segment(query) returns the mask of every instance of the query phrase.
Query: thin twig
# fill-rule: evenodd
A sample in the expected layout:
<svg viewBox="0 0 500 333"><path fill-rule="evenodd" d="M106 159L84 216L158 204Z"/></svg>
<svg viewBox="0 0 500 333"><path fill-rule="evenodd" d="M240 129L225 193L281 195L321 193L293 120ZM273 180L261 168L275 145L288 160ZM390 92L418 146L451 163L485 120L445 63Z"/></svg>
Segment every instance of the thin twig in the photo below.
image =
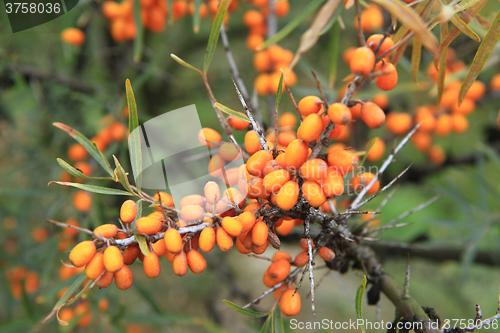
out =
<svg viewBox="0 0 500 333"><path fill-rule="evenodd" d="M409 299L410 297L409 289L410 285L410 258L408 253L407 257L407 261L405 278L403 290L402 299Z"/></svg>
<svg viewBox="0 0 500 333"><path fill-rule="evenodd" d="M315 303L315 298L314 289L315 291L314 281L313 268L314 262L311 239L309 234L310 232L310 226L308 218L307 220L306 218L305 223L306 233L308 246L308 250L309 264L308 262L309 270L310 288L312 312L314 317L316 316Z"/></svg>
<svg viewBox="0 0 500 333"><path fill-rule="evenodd" d="M362 26L361 11L360 4L359 0L355 0L356 14L357 15L358 27L357 32L358 30L358 35L359 41L361 46L366 46L365 36L364 35Z"/></svg>

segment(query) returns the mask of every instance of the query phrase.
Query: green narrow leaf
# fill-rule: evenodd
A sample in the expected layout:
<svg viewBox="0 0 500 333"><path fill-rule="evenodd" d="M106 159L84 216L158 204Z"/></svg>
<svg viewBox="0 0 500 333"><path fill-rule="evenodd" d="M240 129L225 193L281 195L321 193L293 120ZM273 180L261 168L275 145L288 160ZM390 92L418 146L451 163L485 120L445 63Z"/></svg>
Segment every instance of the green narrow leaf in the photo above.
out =
<svg viewBox="0 0 500 333"><path fill-rule="evenodd" d="M119 181L126 190L131 193L135 193L130 184L128 178L127 174L119 162L117 158L113 155L113 157L116 167L115 172Z"/></svg>
<svg viewBox="0 0 500 333"><path fill-rule="evenodd" d="M462 85L459 93L458 104L460 106L466 95L469 89L481 71L487 59L500 39L500 10L496 15L496 16L492 23L490 28L487 33L480 45L477 52L474 57L472 64L466 77Z"/></svg>
<svg viewBox="0 0 500 333"><path fill-rule="evenodd" d="M267 40L256 49L258 50L262 50L273 44L278 42L288 35L301 23L320 6L327 0L311 0L308 4L301 12L290 21L278 32Z"/></svg>
<svg viewBox="0 0 500 333"><path fill-rule="evenodd" d="M61 167L65 170L71 175L75 177L82 178L88 180L114 180L114 178L110 177L89 177L84 174L80 171L72 166L61 158L57 158L57 162L61 165Z"/></svg>
<svg viewBox="0 0 500 333"><path fill-rule="evenodd" d="M178 63L184 67L194 70L202 74L202 72L198 69L190 64L186 62L174 54L171 54L171 57Z"/></svg>
<svg viewBox="0 0 500 333"><path fill-rule="evenodd" d="M450 21L463 33L473 40L477 42L481 42L481 39L460 17L456 14L452 16Z"/></svg>
<svg viewBox="0 0 500 333"><path fill-rule="evenodd" d="M476 4L481 0L463 0L459 2L461 3L455 5L456 9L458 9L461 11L463 11Z"/></svg>
<svg viewBox="0 0 500 333"><path fill-rule="evenodd" d="M418 77L421 59L422 43L419 37L415 37L413 43L411 61L411 70L414 81L418 84Z"/></svg>
<svg viewBox="0 0 500 333"><path fill-rule="evenodd" d="M363 297L366 287L367 280L365 274L357 290L355 300L355 308L357 319L363 319L362 310L362 305ZM365 328L363 324L361 326L361 330L363 333L365 332Z"/></svg>
<svg viewBox="0 0 500 333"><path fill-rule="evenodd" d="M231 302L227 300L223 300L223 301L227 306L240 313L250 317L257 318L261 318L269 315L267 314L269 313L262 313L246 309L244 309Z"/></svg>
<svg viewBox="0 0 500 333"><path fill-rule="evenodd" d="M216 102L214 105L219 109L225 113L226 113L240 119L245 121L250 122L249 118L245 115L241 113L231 109L228 107Z"/></svg>
<svg viewBox="0 0 500 333"><path fill-rule="evenodd" d="M277 112L281 99L282 95L283 81L283 69L280 69L281 73L279 84L276 95L275 102L275 108L276 112Z"/></svg>
<svg viewBox="0 0 500 333"><path fill-rule="evenodd" d="M260 333L267 333L269 330L272 319L272 314L269 314L260 331ZM272 333L274 333L273 331Z"/></svg>
<svg viewBox="0 0 500 333"><path fill-rule="evenodd" d="M134 131L139 125L138 115L136 102L132 87L129 78L126 81L126 91L127 101L129 112L129 149L133 173L136 178L136 186L139 192L141 190L142 182L142 158L141 149L140 134L140 130Z"/></svg>
<svg viewBox="0 0 500 333"><path fill-rule="evenodd" d="M134 0L134 20L136 28L136 35L134 41L133 53L133 57L134 63L138 63L141 59L144 46L144 30L141 17L141 11L140 0Z"/></svg>
<svg viewBox="0 0 500 333"><path fill-rule="evenodd" d="M131 193L121 190L92 185L76 183L67 182L55 181L51 181L48 185L52 184L53 183L64 186L70 186L83 190L90 192L101 194L116 195L125 195L134 196Z"/></svg>
<svg viewBox="0 0 500 333"><path fill-rule="evenodd" d="M106 170L111 177L113 177L113 171L109 163L102 153L101 153L93 143L79 132L71 127L59 122L56 122L52 124L64 131L68 134L84 147L91 156L102 166L104 170Z"/></svg>
<svg viewBox="0 0 500 333"><path fill-rule="evenodd" d="M340 24L337 18L332 26L331 33L330 45L329 50L330 59L329 80L329 84L330 88L334 88L337 72L339 52L340 40Z"/></svg>
<svg viewBox="0 0 500 333"><path fill-rule="evenodd" d="M82 273L76 277L74 282L69 286L67 290L61 298L60 298L51 311L43 321L42 323L43 323L50 319L59 309L59 308L67 302L71 295L73 295L75 291L79 289L81 285L86 278L86 274Z"/></svg>
<svg viewBox="0 0 500 333"><path fill-rule="evenodd" d="M362 167L364 164L367 158L369 152L375 143L379 138L378 137L374 137L369 143L366 149L366 151L363 158L358 166L358 167Z"/></svg>
<svg viewBox="0 0 500 333"><path fill-rule="evenodd" d="M144 256L146 256L150 253L148 245L144 236L142 235L136 234L138 233L134 230L133 232L141 251Z"/></svg>
<svg viewBox="0 0 500 333"><path fill-rule="evenodd" d="M92 284L93 282L93 280L89 280L81 291L68 301L63 305L70 305L72 304L82 296L88 289Z"/></svg>
<svg viewBox="0 0 500 333"><path fill-rule="evenodd" d="M211 62L216 48L222 24L226 16L231 0L224 0L220 1L218 10L212 25L204 60L203 69L203 73L206 74Z"/></svg>
<svg viewBox="0 0 500 333"><path fill-rule="evenodd" d="M445 48L442 52L440 56L438 72L437 86L438 90L437 99L437 104L440 105L443 92L444 92L445 80L446 75L447 55L448 48ZM444 39L448 32L448 29L447 22L440 24L441 29L440 30L441 37L441 41Z"/></svg>
<svg viewBox="0 0 500 333"><path fill-rule="evenodd" d="M194 33L198 33L199 31L201 19L200 14L200 7L202 3L202 0L194 0L194 4L193 23L193 29Z"/></svg>

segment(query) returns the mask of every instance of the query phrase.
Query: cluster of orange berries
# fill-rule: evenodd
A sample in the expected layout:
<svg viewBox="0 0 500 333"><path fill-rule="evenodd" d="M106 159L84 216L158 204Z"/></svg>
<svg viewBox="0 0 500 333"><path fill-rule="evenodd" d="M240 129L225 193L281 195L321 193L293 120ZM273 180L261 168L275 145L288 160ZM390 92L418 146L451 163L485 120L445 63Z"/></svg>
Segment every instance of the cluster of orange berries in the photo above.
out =
<svg viewBox="0 0 500 333"><path fill-rule="evenodd" d="M83 44L85 40L85 33L80 29L71 27L63 30L60 35L62 41L68 44L76 46L79 46Z"/></svg>
<svg viewBox="0 0 500 333"><path fill-rule="evenodd" d="M28 270L26 267L20 265L14 267L7 271L6 275L10 288L12 294L14 298L19 299L23 296L23 287L27 295L34 294L38 290L39 286L39 275L37 272Z"/></svg>
<svg viewBox="0 0 500 333"><path fill-rule="evenodd" d="M254 67L259 73L254 82L254 84L256 91L259 95L276 94L278 90L281 76L281 72L280 69L283 70L283 83L290 87L296 85L297 79L296 74L291 70L286 70L293 58L293 52L284 49L277 45L273 45L262 51L259 51L254 54L253 63Z"/></svg>
<svg viewBox="0 0 500 333"><path fill-rule="evenodd" d="M271 1L267 0L248 0L259 9L255 9L247 10L243 16L243 22L249 29L249 35L246 41L246 46L252 51L253 51L264 42L268 27L266 21L266 19L271 12L272 8L274 9L274 14L278 17L284 17L289 13L290 7L288 0Z"/></svg>

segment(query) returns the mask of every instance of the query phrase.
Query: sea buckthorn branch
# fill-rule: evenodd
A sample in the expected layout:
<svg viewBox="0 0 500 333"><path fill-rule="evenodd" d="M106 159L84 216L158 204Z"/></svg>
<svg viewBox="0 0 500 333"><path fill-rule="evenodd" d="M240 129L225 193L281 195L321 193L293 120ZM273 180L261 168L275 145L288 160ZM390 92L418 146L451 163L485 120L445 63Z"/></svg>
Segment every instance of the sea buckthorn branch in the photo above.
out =
<svg viewBox="0 0 500 333"><path fill-rule="evenodd" d="M50 219L46 219L45 221L59 227L66 228L74 229L84 233L88 234L102 242L106 242L108 240L101 236L96 234L90 230L76 226L60 222Z"/></svg>
<svg viewBox="0 0 500 333"><path fill-rule="evenodd" d="M448 319L445 321L441 329L440 333L453 333L472 332L476 330L481 328L486 325L491 326L491 324L499 320L500 320L500 300L498 309L495 315L482 321L482 312L480 306L476 304L476 316L474 320L477 324L470 327L462 328L454 328L446 329L446 326L449 324L450 320Z"/></svg>
<svg viewBox="0 0 500 333"><path fill-rule="evenodd" d="M265 136L261 128L254 118L251 110L248 106L235 81L232 79L234 86L240 101L244 109L246 114L250 120L253 130L257 133L262 149L266 150L270 150L268 149L266 141Z"/></svg>
<svg viewBox="0 0 500 333"><path fill-rule="evenodd" d="M395 156L404 146L408 142L411 137L418 129L421 125L421 122L412 129L398 145L391 152L391 153L382 165L375 176L369 184L364 188L361 191L352 203L350 209L356 209L361 206L360 202L368 191L379 178L390 164L393 160ZM381 190L382 192L387 186ZM389 183L392 185L393 182Z"/></svg>
<svg viewBox="0 0 500 333"><path fill-rule="evenodd" d="M286 89L290 99L294 108L297 113L298 117L299 115L300 122L302 122L303 118L302 114L299 111L297 104L291 91L288 85L285 84L285 89Z"/></svg>
<svg viewBox="0 0 500 333"><path fill-rule="evenodd" d="M310 235L309 236L310 230L310 222L307 218L304 222L305 228L307 235L308 259L308 263L309 277L310 283L311 305L312 311L314 318L316 314L315 305L315 296L314 292L315 288L313 270L313 266L315 265L313 255L313 250Z"/></svg>
<svg viewBox="0 0 500 333"><path fill-rule="evenodd" d="M355 0L356 15L358 23L358 25L357 29L359 41L361 46L366 46L366 42L365 37L363 31L362 23L361 12L360 2L359 0Z"/></svg>

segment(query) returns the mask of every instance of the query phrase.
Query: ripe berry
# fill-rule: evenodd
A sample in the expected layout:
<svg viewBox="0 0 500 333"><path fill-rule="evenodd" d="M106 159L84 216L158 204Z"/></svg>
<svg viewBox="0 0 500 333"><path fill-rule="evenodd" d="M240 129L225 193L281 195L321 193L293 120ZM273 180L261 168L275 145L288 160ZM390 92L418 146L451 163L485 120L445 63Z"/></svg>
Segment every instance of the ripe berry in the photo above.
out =
<svg viewBox="0 0 500 333"><path fill-rule="evenodd" d="M269 193L274 192L274 193L278 192L283 185L291 179L291 176L288 170L284 169L279 169L281 170L276 170L270 173L264 177L263 182L263 186L265 190Z"/></svg>
<svg viewBox="0 0 500 333"><path fill-rule="evenodd" d="M290 262L286 259L280 259L275 261L270 265L268 269L268 273L269 277L277 283L280 282L285 279L288 275L290 271Z"/></svg>
<svg viewBox="0 0 500 333"><path fill-rule="evenodd" d="M293 229L293 228L295 225L295 220L291 219L283 219L283 220L279 226L275 226L276 232L279 235L286 236L290 234Z"/></svg>
<svg viewBox="0 0 500 333"><path fill-rule="evenodd" d="M187 266L188 268L186 252L182 251L177 254L174 257L172 264L172 268L175 275L180 276L184 276L187 272Z"/></svg>
<svg viewBox="0 0 500 333"><path fill-rule="evenodd" d="M234 237L239 236L243 231L243 227L241 223L241 222L234 218L230 217L224 217L221 223L222 226L226 232L230 235Z"/></svg>
<svg viewBox="0 0 500 333"><path fill-rule="evenodd" d="M350 68L352 73L359 75L366 76L371 72L375 64L375 56L373 52L370 48L366 47L360 47L355 50L349 63Z"/></svg>
<svg viewBox="0 0 500 333"><path fill-rule="evenodd" d="M114 278L114 273L108 272L110 271L105 271L105 272L99 279L96 283L99 288L107 288L112 282Z"/></svg>
<svg viewBox="0 0 500 333"><path fill-rule="evenodd" d="M304 197L310 205L314 207L318 207L322 205L326 200L326 196L322 188L317 182L313 181L305 181L302 186L302 192Z"/></svg>
<svg viewBox="0 0 500 333"><path fill-rule="evenodd" d="M301 302L300 295L292 288L285 290L281 296L279 303L280 307L283 314L289 316L293 316L297 315L300 311L301 306Z"/></svg>
<svg viewBox="0 0 500 333"><path fill-rule="evenodd" d="M180 214L182 219L188 222L198 221L203 219L205 212L204 208L201 207L197 205L185 205L181 210Z"/></svg>
<svg viewBox="0 0 500 333"><path fill-rule="evenodd" d="M230 250L233 246L234 245L233 238L223 229L225 228L218 227L216 233L216 242L218 246L222 251L226 252Z"/></svg>
<svg viewBox="0 0 500 333"><path fill-rule="evenodd" d="M225 160L224 159L221 155L217 154L215 154L210 160L209 164L208 165L208 172L212 177L216 178L222 176L222 172L224 168L225 164Z"/></svg>
<svg viewBox="0 0 500 333"><path fill-rule="evenodd" d="M268 236L268 228L266 223L261 221L260 221L256 223L252 229L252 241L254 245L258 247L266 245Z"/></svg>
<svg viewBox="0 0 500 333"><path fill-rule="evenodd" d="M283 185L278 193L276 197L276 202L277 206L284 210L288 210L294 207L298 199L299 194L300 190L299 189L299 185L294 181L289 181Z"/></svg>
<svg viewBox="0 0 500 333"><path fill-rule="evenodd" d="M75 28L65 28L61 33L61 40L71 45L78 46L82 45L84 43L85 39L85 35L83 31L79 29Z"/></svg>
<svg viewBox="0 0 500 333"><path fill-rule="evenodd" d="M384 35L380 34L373 34L366 41L367 45L374 53L378 46L379 50L376 55L377 56L378 56L388 50L394 46L394 41L389 37L385 37L384 39ZM389 57L391 53L388 53L385 57ZM379 45L382 41L382 44L380 46Z"/></svg>
<svg viewBox="0 0 500 333"><path fill-rule="evenodd" d="M149 254L144 257L143 264L143 268L145 275L149 278L155 278L159 276L161 272L161 267L159 258L157 254L151 251Z"/></svg>
<svg viewBox="0 0 500 333"><path fill-rule="evenodd" d="M339 174L343 176L353 171L357 168L359 159L358 157L351 152L347 150L341 149L332 149L328 154L327 158L329 166L335 168Z"/></svg>
<svg viewBox="0 0 500 333"><path fill-rule="evenodd" d="M379 106L372 102L367 102L362 105L361 111L361 117L367 126L371 128L379 128L384 124L386 116L382 109Z"/></svg>
<svg viewBox="0 0 500 333"><path fill-rule="evenodd" d="M285 161L287 168L292 170L296 170L300 168L303 163L307 161L309 154L309 149L307 145L303 140L298 139L291 142L286 149L285 154Z"/></svg>
<svg viewBox="0 0 500 333"><path fill-rule="evenodd" d="M124 223L130 223L134 221L136 217L137 213L137 204L132 200L126 200L122 205L120 209L120 220Z"/></svg>
<svg viewBox="0 0 500 333"><path fill-rule="evenodd" d="M187 262L190 269L194 274L198 274L202 273L205 269L207 265L206 261L204 258L198 251L194 250L190 250L187 254Z"/></svg>
<svg viewBox="0 0 500 333"><path fill-rule="evenodd" d="M411 115L407 113L390 112L387 116L386 123L386 127L388 130L396 135L402 135L407 133L411 129L413 122Z"/></svg>
<svg viewBox="0 0 500 333"><path fill-rule="evenodd" d="M308 142L314 141L320 138L323 127L323 122L320 116L315 113L313 113L304 118L302 123L299 127L297 131L297 137Z"/></svg>
<svg viewBox="0 0 500 333"><path fill-rule="evenodd" d="M311 159L306 161L300 168L300 172L303 178L307 180L315 181L319 181L323 179L327 176L327 166L326 162L320 159L316 158L317 159Z"/></svg>
<svg viewBox="0 0 500 333"><path fill-rule="evenodd" d="M199 248L204 252L209 252L214 248L215 244L215 232L213 228L209 226L209 227L204 228L201 232L199 238Z"/></svg>
<svg viewBox="0 0 500 333"><path fill-rule="evenodd" d="M238 147L232 143L223 143L219 149L219 153L221 157L222 157L227 161L233 161L239 158L241 158L240 151L239 147Z"/></svg>
<svg viewBox="0 0 500 333"><path fill-rule="evenodd" d="M101 252L97 252L93 257L87 264L85 267L85 275L91 280L95 280L104 272L105 268L103 258L103 253Z"/></svg>
<svg viewBox="0 0 500 333"><path fill-rule="evenodd" d="M244 130L248 128L250 124L250 123L246 121L236 117L230 115L227 119L229 125L233 128L237 130Z"/></svg>
<svg viewBox="0 0 500 333"><path fill-rule="evenodd" d="M201 144L206 146L210 148L214 148L218 146L218 143L222 141L222 138L220 134L216 131L210 128L202 128L198 134L198 140Z"/></svg>
<svg viewBox="0 0 500 333"><path fill-rule="evenodd" d="M317 114L324 110L322 101L319 97L315 96L306 96L300 100L297 106L299 112L303 117L307 117L309 115L314 113Z"/></svg>
<svg viewBox="0 0 500 333"><path fill-rule="evenodd" d="M73 197L73 205L78 211L85 212L89 211L92 203L92 197L88 192L82 191L80 190L75 193Z"/></svg>
<svg viewBox="0 0 500 333"><path fill-rule="evenodd" d="M252 212L246 211L248 212L244 212L236 217L237 220L241 223L243 228L243 232L247 232L247 231L251 230L256 222L256 217L254 213Z"/></svg>
<svg viewBox="0 0 500 333"><path fill-rule="evenodd" d="M284 251L277 251L272 257L272 259L276 261L281 259L285 259L289 262L292 262L293 260L290 254Z"/></svg>
<svg viewBox="0 0 500 333"><path fill-rule="evenodd" d="M181 251L183 243L181 236L177 230L173 228L169 228L165 233L164 236L164 240L167 251L171 252L172 253L177 253Z"/></svg>
<svg viewBox="0 0 500 333"><path fill-rule="evenodd" d="M284 167L279 161L275 160L270 160L272 161L267 162L265 167L264 168L264 175L267 175L274 171L282 169L284 169Z"/></svg>
<svg viewBox="0 0 500 333"><path fill-rule="evenodd" d="M136 222L136 230L138 234L152 235L158 233L162 228L162 222L155 218L149 217L143 217L139 218Z"/></svg>
<svg viewBox="0 0 500 333"><path fill-rule="evenodd" d="M344 191L344 185L343 176L338 172L336 168L330 166L327 171L327 176L323 179L322 186L324 192L327 197L338 196L342 195Z"/></svg>
<svg viewBox="0 0 500 333"><path fill-rule="evenodd" d="M324 260L327 262L330 262L334 260L335 259L335 255L334 251L327 247L320 247L318 251L319 256Z"/></svg>
<svg viewBox="0 0 500 333"><path fill-rule="evenodd" d="M112 238L116 237L118 233L118 229L116 225L112 224L104 224L94 229L94 234L105 238Z"/></svg>
<svg viewBox="0 0 500 333"><path fill-rule="evenodd" d="M167 251L165 243L164 238L162 238L153 243L151 243L152 251L156 253L158 257L164 256Z"/></svg>
<svg viewBox="0 0 500 333"><path fill-rule="evenodd" d="M125 290L131 287L133 282L133 277L131 272L128 266L123 266L122 269L115 273L114 277L117 288L121 290Z"/></svg>
<svg viewBox="0 0 500 333"><path fill-rule="evenodd" d="M375 70L378 72L383 72L384 74L377 75L375 79L375 82L380 89L386 91L392 90L396 87L398 80L398 74L396 69L394 65L388 62L383 62L378 63Z"/></svg>
<svg viewBox="0 0 500 333"><path fill-rule="evenodd" d="M169 194L165 192L159 192L159 196L158 193L153 196L153 199L159 202L160 197L161 197L161 201L163 206L168 207L172 207L174 206L174 202L173 199L170 194ZM159 211L161 211L161 207L159 207L155 208Z"/></svg>
<svg viewBox="0 0 500 333"><path fill-rule="evenodd" d="M440 136L446 136L450 134L453 128L453 125L451 116L447 114L442 114L437 118L436 122L435 133Z"/></svg>
<svg viewBox="0 0 500 333"><path fill-rule="evenodd" d="M76 267L82 267L86 265L92 258L95 255L96 249L94 242L90 241L82 241L73 248L69 255L69 259L72 264Z"/></svg>
<svg viewBox="0 0 500 333"><path fill-rule="evenodd" d="M297 123L297 119L295 115L294 114L289 112L286 112L281 114L278 121L278 125L280 128L284 128L291 129L295 127Z"/></svg>
<svg viewBox="0 0 500 333"><path fill-rule="evenodd" d="M124 264L123 257L119 249L115 246L108 246L104 252L103 261L104 259L104 265L107 271L114 273L121 269L122 268Z"/></svg>
<svg viewBox="0 0 500 333"><path fill-rule="evenodd" d="M334 123L337 124L345 125L349 123L352 119L352 116L350 111L348 107L342 103L334 103L329 106L327 111L329 119Z"/></svg>
<svg viewBox="0 0 500 333"><path fill-rule="evenodd" d="M375 141L367 154L367 160L371 162L375 162L380 160L384 155L386 147L385 141L379 138L376 138L376 141Z"/></svg>
<svg viewBox="0 0 500 333"><path fill-rule="evenodd" d="M440 165L444 163L446 159L446 155L442 147L438 145L434 145L429 149L428 154L429 159L433 164L438 165Z"/></svg>
<svg viewBox="0 0 500 333"><path fill-rule="evenodd" d="M138 256L140 252L141 252L139 247L138 244L132 244L128 246L127 247L123 253L123 260L125 265L130 265L134 263Z"/></svg>
<svg viewBox="0 0 500 333"><path fill-rule="evenodd" d="M356 174L351 180L352 187L354 191L360 191L368 185L375 177L374 173L366 172L360 175ZM372 194L378 191L380 186L380 183L378 179L370 188L366 193L368 194Z"/></svg>
<svg viewBox="0 0 500 333"><path fill-rule="evenodd" d="M268 162L274 159L270 151L264 150L260 150L255 153L247 160L246 167L247 171L252 175L260 177L263 176L263 171L265 166L267 162Z"/></svg>

